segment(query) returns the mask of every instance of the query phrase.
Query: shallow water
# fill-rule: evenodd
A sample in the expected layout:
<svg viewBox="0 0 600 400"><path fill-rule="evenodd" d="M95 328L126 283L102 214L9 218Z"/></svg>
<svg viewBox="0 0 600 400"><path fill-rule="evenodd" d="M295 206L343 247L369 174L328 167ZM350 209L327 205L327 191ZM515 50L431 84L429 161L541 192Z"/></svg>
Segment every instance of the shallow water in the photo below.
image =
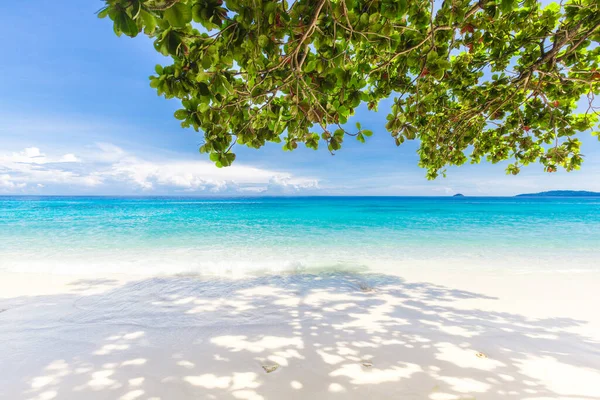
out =
<svg viewBox="0 0 600 400"><path fill-rule="evenodd" d="M415 399L528 399L600 398L599 326L595 305L600 268L596 259L600 235L600 199L442 198L282 198L246 199L138 198L0 198L0 273L0 335L0 399L135 399L140 398L201 399L337 399L392 398ZM264 367L276 364L279 369L268 374ZM15 274L10 271L35 271L31 274ZM145 275L127 277L113 272Z"/></svg>
<svg viewBox="0 0 600 400"><path fill-rule="evenodd" d="M72 273L120 272L139 274L178 273L224 274L231 275L265 272L302 271L317 269L368 270L403 268L509 269L522 273L537 271L582 272L600 269L595 259L600 241L600 198L450 198L364 197L208 199L190 198L29 197L1 197L0 202L0 270Z"/></svg>

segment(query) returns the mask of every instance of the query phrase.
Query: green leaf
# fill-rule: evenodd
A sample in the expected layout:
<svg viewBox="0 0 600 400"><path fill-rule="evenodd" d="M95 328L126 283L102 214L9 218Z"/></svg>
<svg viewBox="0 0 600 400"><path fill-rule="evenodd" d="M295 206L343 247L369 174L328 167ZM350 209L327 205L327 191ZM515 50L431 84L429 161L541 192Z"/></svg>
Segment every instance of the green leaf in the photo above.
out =
<svg viewBox="0 0 600 400"><path fill-rule="evenodd" d="M200 103L197 108L199 112L205 112L209 110L210 109L210 105L207 103Z"/></svg>
<svg viewBox="0 0 600 400"><path fill-rule="evenodd" d="M220 78L220 82L224 88L229 94L233 94L233 88L229 81L225 78L221 76Z"/></svg>
<svg viewBox="0 0 600 400"><path fill-rule="evenodd" d="M203 82L199 82L198 84L198 88L199 92L202 96L208 96L210 95L210 91L208 86L207 84Z"/></svg>
<svg viewBox="0 0 600 400"><path fill-rule="evenodd" d="M210 57L206 56L202 58L201 63L202 67L206 70L210 68L212 65L212 60Z"/></svg>
<svg viewBox="0 0 600 400"><path fill-rule="evenodd" d="M511 11L512 11L514 4L514 0L501 0L501 5L500 5L502 12L507 13Z"/></svg>
<svg viewBox="0 0 600 400"><path fill-rule="evenodd" d="M270 42L269 38L265 35L260 35L258 41L259 45L263 48L268 46Z"/></svg>
<svg viewBox="0 0 600 400"><path fill-rule="evenodd" d="M155 32L157 24L157 22L154 16L148 12L142 9L140 12L140 17L141 17L144 24L144 33L147 35L151 35Z"/></svg>
<svg viewBox="0 0 600 400"><path fill-rule="evenodd" d="M169 31L168 33L163 40L165 43L168 54L173 55L173 56L177 55L182 42L181 36L175 31Z"/></svg>
<svg viewBox="0 0 600 400"><path fill-rule="evenodd" d="M175 111L174 115L176 119L181 120L185 120L183 119L187 118L187 110L183 109L182 109Z"/></svg>
<svg viewBox="0 0 600 400"><path fill-rule="evenodd" d="M178 2L164 11L164 16L171 26L176 27L183 27L192 21L192 14L191 7L186 3Z"/></svg>
<svg viewBox="0 0 600 400"><path fill-rule="evenodd" d="M133 20L137 19L142 9L140 0L130 0L131 8L131 14Z"/></svg>
<svg viewBox="0 0 600 400"><path fill-rule="evenodd" d="M121 32L131 37L135 37L138 33L138 29L137 25L133 19L123 10L118 13L114 21L115 32Z"/></svg>
<svg viewBox="0 0 600 400"><path fill-rule="evenodd" d="M365 12L360 17L360 22L365 25L367 25L369 22L369 14Z"/></svg>
<svg viewBox="0 0 600 400"><path fill-rule="evenodd" d="M110 8L108 6L99 10L97 13L98 18L102 19L109 15Z"/></svg>

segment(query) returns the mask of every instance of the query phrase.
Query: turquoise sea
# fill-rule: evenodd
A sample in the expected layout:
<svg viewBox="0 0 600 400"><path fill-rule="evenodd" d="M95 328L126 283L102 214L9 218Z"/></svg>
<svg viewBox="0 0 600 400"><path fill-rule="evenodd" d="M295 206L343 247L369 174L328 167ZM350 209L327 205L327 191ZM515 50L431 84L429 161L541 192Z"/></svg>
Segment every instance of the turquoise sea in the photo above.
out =
<svg viewBox="0 0 600 400"><path fill-rule="evenodd" d="M138 274L168 274L173 273L228 274L305 271L312 269L335 269L368 270L380 268L434 268L491 270L508 269L516 272L545 271L578 272L600 270L599 254L600 238L600 198L348 197L243 198L227 199L180 197L0 197L0 270L70 273L120 272Z"/></svg>

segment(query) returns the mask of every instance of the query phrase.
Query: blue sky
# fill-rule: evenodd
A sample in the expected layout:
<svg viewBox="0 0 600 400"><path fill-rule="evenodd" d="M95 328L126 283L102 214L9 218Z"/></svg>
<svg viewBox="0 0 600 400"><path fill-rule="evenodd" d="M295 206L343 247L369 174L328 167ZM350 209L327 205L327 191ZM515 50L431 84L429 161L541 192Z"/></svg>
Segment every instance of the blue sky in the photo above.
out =
<svg viewBox="0 0 600 400"><path fill-rule="evenodd" d="M407 143L398 148L384 128L386 105L380 104L380 114L361 109L350 123L360 120L363 126L376 132L364 145L347 138L343 149L333 156L323 149L316 152L301 148L292 153L282 152L280 144L271 144L260 150L236 147L237 161L233 167L218 170L197 149L203 137L190 129L182 129L173 117L179 102L158 97L149 86L148 76L153 74L155 64L170 62L154 50L151 41L143 36L133 39L115 36L109 20L98 20L94 14L102 5L101 1L63 0L59 3L40 0L0 3L0 22L11 37L3 42L3 55L0 67L0 194L99 194L174 195L280 195L445 195L459 192L471 195L511 195L524 192L558 189L600 190L600 142L588 135L582 137L585 162L581 172L548 174L543 172L541 166L530 166L518 177L506 176L503 164L470 165L448 169L448 177L427 182L424 171L417 166L417 142Z"/></svg>

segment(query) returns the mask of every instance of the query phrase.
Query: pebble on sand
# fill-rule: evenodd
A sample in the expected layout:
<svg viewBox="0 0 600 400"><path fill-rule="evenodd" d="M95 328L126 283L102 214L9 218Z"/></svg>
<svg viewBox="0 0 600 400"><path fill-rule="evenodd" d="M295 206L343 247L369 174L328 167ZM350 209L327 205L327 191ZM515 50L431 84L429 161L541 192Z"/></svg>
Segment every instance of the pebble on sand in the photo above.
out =
<svg viewBox="0 0 600 400"><path fill-rule="evenodd" d="M279 368L279 365L275 364L271 365L263 365L262 368L266 371L264 372L269 373L273 372Z"/></svg>

